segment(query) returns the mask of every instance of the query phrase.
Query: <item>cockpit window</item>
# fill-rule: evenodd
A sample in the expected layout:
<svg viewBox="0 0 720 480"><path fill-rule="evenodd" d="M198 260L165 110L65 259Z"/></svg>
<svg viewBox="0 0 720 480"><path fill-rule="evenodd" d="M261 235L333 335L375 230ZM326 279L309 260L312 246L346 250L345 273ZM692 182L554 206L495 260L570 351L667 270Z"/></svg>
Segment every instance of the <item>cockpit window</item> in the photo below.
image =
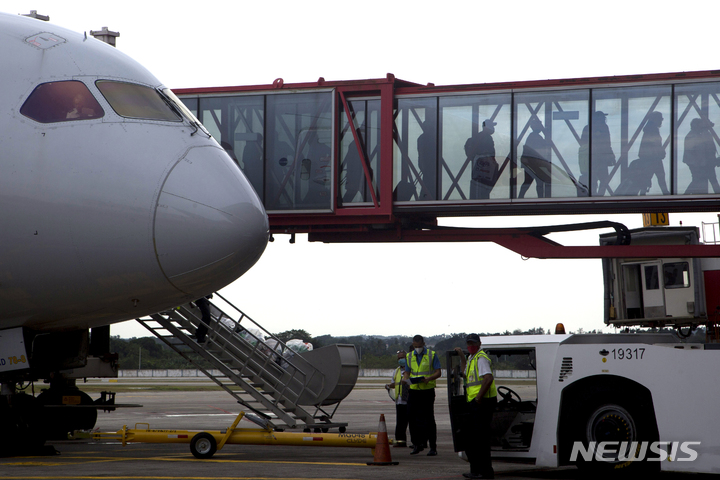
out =
<svg viewBox="0 0 720 480"><path fill-rule="evenodd" d="M185 116L188 121L195 127L200 130L209 137L212 137L208 131L188 108L170 89L167 88L162 90L162 94L166 97L166 100L170 103Z"/></svg>
<svg viewBox="0 0 720 480"><path fill-rule="evenodd" d="M182 118L167 104L157 90L146 86L130 83L105 80L99 80L95 84L117 114L124 117L162 121L181 122Z"/></svg>
<svg viewBox="0 0 720 480"><path fill-rule="evenodd" d="M79 81L61 81L40 84L33 91L20 109L20 114L42 123L48 123L83 120L100 118L104 115L104 111L85 84Z"/></svg>

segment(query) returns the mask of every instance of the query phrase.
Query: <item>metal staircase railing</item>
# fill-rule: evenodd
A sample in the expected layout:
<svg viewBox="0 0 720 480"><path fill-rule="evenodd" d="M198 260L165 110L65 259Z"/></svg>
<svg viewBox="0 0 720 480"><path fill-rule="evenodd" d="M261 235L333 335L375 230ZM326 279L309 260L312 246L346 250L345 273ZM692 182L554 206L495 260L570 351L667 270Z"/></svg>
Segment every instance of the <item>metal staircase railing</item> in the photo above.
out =
<svg viewBox="0 0 720 480"><path fill-rule="evenodd" d="M232 396L248 411L245 417L265 428L280 429L288 428L323 429L339 427L343 430L347 423L331 423L332 417L318 407L326 400L328 388L324 374L300 355L296 354L286 345L221 296L216 294L240 315L237 320L223 311L214 303L210 302L211 320L204 344L198 344L194 334L202 321L199 308L189 305L180 306L170 311L154 314L147 318L136 319L140 323L172 349L181 355ZM204 368L198 359L204 359L213 369ZM300 405L316 407L313 415Z"/></svg>

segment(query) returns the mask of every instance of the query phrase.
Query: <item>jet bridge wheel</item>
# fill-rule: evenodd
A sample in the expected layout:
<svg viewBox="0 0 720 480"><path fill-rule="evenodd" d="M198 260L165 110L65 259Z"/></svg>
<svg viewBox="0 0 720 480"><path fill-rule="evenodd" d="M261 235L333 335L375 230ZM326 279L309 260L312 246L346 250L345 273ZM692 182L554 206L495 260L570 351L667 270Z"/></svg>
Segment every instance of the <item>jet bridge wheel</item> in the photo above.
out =
<svg viewBox="0 0 720 480"><path fill-rule="evenodd" d="M190 445L190 450L195 457L199 459L209 459L217 452L217 443L213 435L206 432L202 432L195 435L192 439Z"/></svg>

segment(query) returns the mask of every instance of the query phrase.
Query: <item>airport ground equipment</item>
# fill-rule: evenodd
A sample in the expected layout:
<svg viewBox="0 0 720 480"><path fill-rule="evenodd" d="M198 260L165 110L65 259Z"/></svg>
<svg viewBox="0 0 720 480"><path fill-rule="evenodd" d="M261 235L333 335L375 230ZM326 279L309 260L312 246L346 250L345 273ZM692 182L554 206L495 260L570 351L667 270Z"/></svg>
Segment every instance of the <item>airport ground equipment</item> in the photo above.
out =
<svg viewBox="0 0 720 480"><path fill-rule="evenodd" d="M189 443L192 454L197 458L204 459L210 458L227 444L258 445L310 446L321 447L343 447L366 448L375 449L378 437L377 433L346 433L334 434L330 433L288 432L280 432L267 428L262 429L254 428L236 428L246 412L240 412L231 427L222 431L172 430L166 429L152 430L147 423L137 423L134 429L129 429L125 426L117 432L106 432L93 434L93 438L97 440L119 440L123 446L129 443Z"/></svg>
<svg viewBox="0 0 720 480"><path fill-rule="evenodd" d="M712 388L703 388L714 375L720 358L720 258L694 258L690 251L675 250L675 246L702 248L697 227L648 226L633 230L623 230L601 235L599 249L626 245L648 251L644 257L626 255L603 257L605 323L617 327L675 327L675 334L638 333L634 334L576 335L557 334L552 336L492 337L483 339L483 348L503 375L496 376L498 403L491 426L493 456L532 459L540 466L576 465L600 470L635 468L715 474L720 468L720 444L715 433L720 429ZM456 351L448 353L448 398L455 451L461 452L474 437L467 429L467 408ZM717 246L717 239L703 231L706 244ZM701 324L706 328L704 337L691 334ZM708 225L716 232L717 223Z"/></svg>
<svg viewBox="0 0 720 480"><path fill-rule="evenodd" d="M716 474L720 468L720 418L717 414L717 389L713 385L720 359L720 344L684 339L673 333L637 333L633 334L571 334L483 337L482 348L492 359L498 393L498 403L491 424L492 457L535 462L536 466L555 467L572 464L594 470L642 469ZM447 364L448 392L455 451L464 451L463 442L471 432L463 432L465 396L458 366L460 362L456 352L450 351Z"/></svg>
<svg viewBox="0 0 720 480"><path fill-rule="evenodd" d="M356 382L359 371L359 363L354 345L332 345L301 353L295 353L276 337L255 322L220 295L215 294L236 311L234 317L221 310L215 303L211 303L212 320L204 343L200 344L193 337L202 320L198 307L187 305L137 320L166 344L189 361L232 396L248 411L246 418L265 428L274 429L301 428L318 432L336 428L344 433L347 423L333 423L332 418L340 402L350 393ZM201 358L213 366L210 370L197 362Z"/></svg>

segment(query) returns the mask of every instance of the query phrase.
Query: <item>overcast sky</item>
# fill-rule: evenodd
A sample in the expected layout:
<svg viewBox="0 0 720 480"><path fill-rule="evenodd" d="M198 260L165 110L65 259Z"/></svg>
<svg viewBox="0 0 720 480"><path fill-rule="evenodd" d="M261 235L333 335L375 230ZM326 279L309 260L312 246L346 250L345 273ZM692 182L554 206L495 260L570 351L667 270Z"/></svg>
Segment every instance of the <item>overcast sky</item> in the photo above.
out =
<svg viewBox="0 0 720 480"><path fill-rule="evenodd" d="M390 73L403 80L440 85L705 70L719 68L711 46L717 42L716 11L712 2L686 0L677 5L651 1L517 1L508 2L367 0L361 3L311 0L167 2L27 1L4 0L0 9L9 13L27 13L32 9L51 17L51 22L76 31L100 30L104 26L120 33L116 47L140 62L170 88L266 84L281 76L286 83L312 81L378 78ZM308 243L303 235L291 246L287 236L278 236L254 268L221 292L273 333L300 327L315 335L399 335L502 331L538 327L550 329L560 321L570 330L603 329L601 260L526 260L494 244L329 245ZM640 214L623 216L448 219L443 224L491 227L563 224L597 220L615 220L635 229L643 224ZM599 231L551 237L565 244L597 244ZM150 335L133 320L112 326L112 334L125 337ZM671 224L700 225L700 221L717 222L716 215L671 214Z"/></svg>

